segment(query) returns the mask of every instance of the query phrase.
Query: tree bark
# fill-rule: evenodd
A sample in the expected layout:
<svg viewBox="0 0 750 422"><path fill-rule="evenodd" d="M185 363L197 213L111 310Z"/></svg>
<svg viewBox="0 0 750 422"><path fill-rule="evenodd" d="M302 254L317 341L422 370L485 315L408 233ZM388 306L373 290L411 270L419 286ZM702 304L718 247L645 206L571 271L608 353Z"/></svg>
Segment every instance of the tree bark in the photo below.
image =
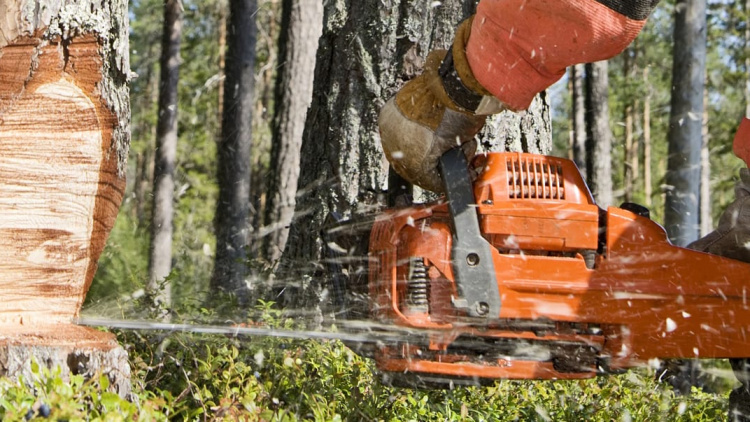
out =
<svg viewBox="0 0 750 422"><path fill-rule="evenodd" d="M644 158L644 180L643 178L644 187L645 207L650 208L652 204L652 186L651 159L652 159L651 148L651 86L648 79L649 67L643 68L643 75L646 91L646 95L644 99L643 114L643 136Z"/></svg>
<svg viewBox="0 0 750 422"><path fill-rule="evenodd" d="M155 71L155 66L151 64L146 64L145 71L138 76L142 81L144 94L140 96L140 104L136 104L131 108L143 110L139 115L132 115L132 129L131 138L136 139L142 139L146 141L146 146L136 154L135 174L133 184L133 193L135 204L133 211L135 219L138 223L138 227L150 227L147 209L151 201L147 199L153 186L156 131L156 125L151 122L146 115L151 109L153 104L158 104L158 92L159 78ZM149 57L154 56L155 48L152 44L143 56ZM139 80L135 80L133 85L137 84Z"/></svg>
<svg viewBox="0 0 750 422"><path fill-rule="evenodd" d="M383 194L387 187L388 164L381 149L377 125L378 112L387 99L407 80L420 73L426 54L434 48L450 46L456 24L473 12L474 2L449 1L434 7L428 2L414 2L405 0L390 2L368 0L359 2L347 1L326 2L324 9L324 23L317 54L314 91L303 136L296 212L299 216L292 224L279 271L279 287L285 290L284 300L297 306L316 305L320 302L309 294L295 295L299 287L306 288L309 276L318 273L322 255L322 242L318 233L329 213L336 212L344 216L373 212L381 207Z"/></svg>
<svg viewBox="0 0 750 422"><path fill-rule="evenodd" d="M699 214L700 228L699 237L707 236L713 229L712 211L711 188L710 183L711 175L710 156L709 143L710 139L708 127L708 121L709 117L707 108L708 96L708 90L704 88L703 98L704 106L702 116L702 138L700 156L700 214Z"/></svg>
<svg viewBox="0 0 750 422"><path fill-rule="evenodd" d="M632 104L625 107L625 157L623 169L624 177L624 202L631 202L633 197L633 193L635 186L634 162L634 157L637 157L637 144L634 140L634 108Z"/></svg>
<svg viewBox="0 0 750 422"><path fill-rule="evenodd" d="M535 97L528 109L519 113L507 111L488 118L487 124L481 135L481 146L480 151L511 151L526 152L538 154L549 154L552 148L552 127L550 113L550 105L545 91Z"/></svg>
<svg viewBox="0 0 750 422"><path fill-rule="evenodd" d="M171 287L165 280L172 268L172 247L175 185L174 176L178 134L177 119L179 70L183 7L181 0L167 0L164 4L164 19L160 65L161 66L158 109L157 133L155 159L151 237L149 267L149 279L147 290L154 300L154 306L167 308L171 303Z"/></svg>
<svg viewBox="0 0 750 422"><path fill-rule="evenodd" d="M129 375L125 353L111 334L74 326L70 322L77 317L96 270L98 260L119 209L125 185L125 166L129 143L129 105L127 84L129 80L127 1L121 0L38 0L34 2L19 0L2 0L0 4L0 95L0 331L4 340L0 343L0 375L15 376L28 372L32 356L39 362L62 366L63 374L71 374L71 367L64 362L76 355L89 353L89 363L81 362L82 373L104 372L127 383Z"/></svg>
<svg viewBox="0 0 750 422"><path fill-rule="evenodd" d="M273 263L279 259L286 243L296 201L297 183L299 175L300 151L307 112L312 98L313 74L309 69L314 69L318 41L322 31L323 5L321 0L284 0L282 6L281 37L279 41L279 57L281 61L278 71L275 100L276 108L271 151L271 169L269 181L265 223L263 256Z"/></svg>
<svg viewBox="0 0 750 422"><path fill-rule="evenodd" d="M587 135L585 115L586 116L584 81L585 73L585 64L579 64L570 67L572 108L571 106L573 136L572 151L573 159L582 174L587 175L586 154L586 139Z"/></svg>
<svg viewBox="0 0 750 422"><path fill-rule="evenodd" d="M746 75L744 94L746 104L745 105L745 117L750 118L750 55L745 57L745 71ZM747 51L750 46L750 0L745 0L743 3L743 8L746 18L744 35L744 39L743 39L745 51Z"/></svg>
<svg viewBox="0 0 750 422"><path fill-rule="evenodd" d="M229 20L227 30L227 42L225 90L222 125L222 140L218 148L218 174L219 194L215 219L216 241L216 255L211 284L213 288L228 293L234 293L241 304L246 304L249 292L245 280L247 269L246 264L250 225L250 191L251 183L250 150L252 142L252 113L253 107L255 51L257 30L254 18L257 7L256 0L230 0Z"/></svg>
<svg viewBox="0 0 750 422"><path fill-rule="evenodd" d="M670 239L677 245L685 245L698 238L699 233L700 153L702 142L703 95L705 76L706 50L706 0L678 0L675 9L674 50L670 124L668 136L668 166L666 176L667 189L665 207L665 225Z"/></svg>
<svg viewBox="0 0 750 422"><path fill-rule="evenodd" d="M225 100L225 85L223 82L225 78L227 35L227 25L228 5L226 0L219 2L219 21L218 25L219 33L219 77L221 82L218 85L218 111L219 131L218 135L221 136L222 130L221 123L223 116L223 108Z"/></svg>
<svg viewBox="0 0 750 422"><path fill-rule="evenodd" d="M605 209L613 203L612 192L612 180L611 151L612 135L609 124L608 89L608 63L604 61L586 64L586 111L587 139L586 143L587 149L587 182L597 203Z"/></svg>
<svg viewBox="0 0 750 422"><path fill-rule="evenodd" d="M440 3L403 1L387 2L368 0L359 2L328 1L324 8L324 25L317 56L313 97L304 132L296 212L299 216L292 224L277 279L278 285L286 293L283 297L291 307L318 306L320 299L320 280L323 244L319 232L329 214L335 212L345 217L372 214L384 206L388 175L388 164L383 155L378 135L377 118L380 108L405 82L420 73L426 56L433 49L450 47L457 24L475 11L476 1L448 1ZM541 119L543 123L535 124L531 113L514 116L515 123L487 129L512 134L513 142L504 137L489 144L518 148L525 143L528 150L547 152L552 139L544 139L549 129L549 116ZM543 96L536 105L541 112L549 108ZM524 140L519 134L523 132L529 136ZM305 294L296 295L300 288Z"/></svg>
<svg viewBox="0 0 750 422"><path fill-rule="evenodd" d="M627 104L625 105L624 116L624 140L625 147L623 164L624 198L624 202L632 202L636 185L636 181L638 177L639 151L639 144L635 136L636 117L639 101L635 96L629 93L626 97ZM636 61L638 53L637 45L632 45L626 51L623 56L623 77L627 80L631 80L636 77L637 71Z"/></svg>

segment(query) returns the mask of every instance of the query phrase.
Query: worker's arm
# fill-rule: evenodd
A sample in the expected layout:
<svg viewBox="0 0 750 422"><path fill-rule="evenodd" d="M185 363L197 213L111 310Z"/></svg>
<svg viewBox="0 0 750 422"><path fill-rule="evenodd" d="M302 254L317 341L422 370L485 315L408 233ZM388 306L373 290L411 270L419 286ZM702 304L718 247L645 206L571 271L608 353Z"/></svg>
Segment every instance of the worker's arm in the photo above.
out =
<svg viewBox="0 0 750 422"><path fill-rule="evenodd" d="M386 105L381 112L379 123L384 151L396 171L408 180L427 189L441 191L441 184L436 170L438 158L444 151L461 144L469 155L474 154L471 140L484 124L485 117L505 109L520 110L527 108L534 96L558 80L570 65L607 59L619 53L635 38L658 0L482 0L474 17L466 21L459 27L451 51L431 52L423 74L406 84Z"/></svg>
<svg viewBox="0 0 750 422"><path fill-rule="evenodd" d="M618 54L628 46L640 31L657 1L573 0L481 0L466 48L466 53L471 70L479 83L512 109L526 109L534 96L561 78L569 65L605 60Z"/></svg>

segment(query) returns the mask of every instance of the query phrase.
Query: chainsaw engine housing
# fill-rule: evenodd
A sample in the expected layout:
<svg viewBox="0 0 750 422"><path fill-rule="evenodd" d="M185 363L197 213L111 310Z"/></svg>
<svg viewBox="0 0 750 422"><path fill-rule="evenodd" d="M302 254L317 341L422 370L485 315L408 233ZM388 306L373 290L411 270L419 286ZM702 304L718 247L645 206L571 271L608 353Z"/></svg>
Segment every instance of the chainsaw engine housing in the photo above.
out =
<svg viewBox="0 0 750 422"><path fill-rule="evenodd" d="M521 153L492 153L477 157L471 166L479 174L471 186L469 214L476 214L473 224L457 218L450 190L445 201L387 211L376 218L369 237L368 282L371 318L382 324L396 325L415 332L400 344L380 346L373 354L380 369L402 379L474 384L500 379L580 379L640 365L653 358L688 357L746 357L749 344L743 333L750 320L743 281L750 272L747 264L670 245L663 228L649 219L646 209L632 204L602 210L595 203L576 166L568 159ZM485 255L455 247L467 231L477 230L488 247ZM458 264L490 274L489 279L458 269Z"/></svg>

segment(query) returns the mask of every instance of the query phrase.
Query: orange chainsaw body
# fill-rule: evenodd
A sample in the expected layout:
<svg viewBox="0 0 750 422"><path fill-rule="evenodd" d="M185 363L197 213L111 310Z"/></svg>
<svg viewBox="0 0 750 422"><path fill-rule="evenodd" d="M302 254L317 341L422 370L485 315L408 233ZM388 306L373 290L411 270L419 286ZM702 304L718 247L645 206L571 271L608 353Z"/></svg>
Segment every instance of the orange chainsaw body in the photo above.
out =
<svg viewBox="0 0 750 422"><path fill-rule="evenodd" d="M574 164L567 159L522 153L490 153L473 160L479 175L472 185L481 234L489 243L500 300L499 314L482 317L471 316L455 304L462 292L452 265L452 221L445 201L388 211L377 218L370 234L369 287L372 318L424 334L421 340L379 347L374 357L383 371L461 380L589 378L595 375L640 366L655 358L729 358L750 357L750 306L748 302L750 264L674 246L668 240L664 229L635 207L599 209Z"/></svg>

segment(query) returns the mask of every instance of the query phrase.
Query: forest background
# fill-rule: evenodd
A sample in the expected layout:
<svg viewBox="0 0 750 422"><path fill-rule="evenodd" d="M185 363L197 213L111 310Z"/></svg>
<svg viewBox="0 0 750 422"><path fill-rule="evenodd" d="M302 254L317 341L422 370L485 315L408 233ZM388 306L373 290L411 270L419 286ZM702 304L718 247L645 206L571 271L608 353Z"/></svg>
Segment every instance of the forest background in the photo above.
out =
<svg viewBox="0 0 750 422"><path fill-rule="evenodd" d="M269 276L284 258L263 240L275 227L270 215L278 158L272 151L277 122L279 74L284 65L284 47L278 44L289 24L283 9L306 3L277 0L239 1L205 0L167 1L135 0L130 3L132 69L138 76L131 85L132 139L128 169L128 188L118 219L103 255L83 313L90 315L144 317L139 299L158 295L170 318L215 318L223 311L209 305L220 290L228 294L225 308L249 310L250 314L286 325L288 313L279 312L268 300L288 300L257 291L280 293L291 280L288 275L268 287ZM633 201L649 207L653 219L663 223L666 197L670 187L666 180L671 91L675 3L663 0L639 37L624 53L608 61L607 120L612 147L608 157L599 159L610 166L611 189L594 191L601 204ZM750 66L747 53L750 40L746 2L708 1L707 6L707 40L703 115L692 118L701 122L703 157L701 180L701 235L711 229L722 210L734 198L732 189L742 162L731 154L731 142L740 119L746 114ZM202 362L236 363L252 349L250 361L257 364L258 347L279 360L277 369L268 373L249 372L258 382L259 390L226 388L222 396L233 398L219 405L220 388L169 379L156 363L165 350L143 352L144 337L122 334L122 340L138 349L144 388L172 390L175 409L189 387L213 391L211 399L191 391L191 405L208 412L205 403L213 399L218 407L249 409L244 394L265 394L265 405L253 408L253 414L293 415L303 418L327 408L324 419L355 418L351 405L362 397L345 396L326 390L311 401L338 398L339 405L303 402L301 391L322 381L303 377L306 358L325 351L327 368L337 374L373 371L340 345L291 345L308 351L301 365L286 352L270 352L281 343L264 343L244 351L242 346L200 342L210 351L200 357ZM226 24L239 3L255 21L243 53L235 53L235 59L251 51L251 102L238 107L251 123L247 154L230 154L245 161L248 174L246 228L229 230L230 234L248 230L243 235L248 254L241 270L256 294L234 294L231 282L223 285L213 267L223 248L216 243L224 227L216 214L222 195L221 145L226 145L225 79L232 76L225 52L243 28ZM619 418L647 411L673 417L723 414L728 387L733 382L723 375L711 382L711 397L699 396L698 400L677 396L652 383L648 373L603 382L560 387L524 384L527 397L518 399L517 407L544 421L554 412L611 415ZM160 106L160 89L165 88L163 41L166 32L165 17L170 5L179 9L178 78L174 79L176 90L173 170L172 206L167 273L154 276L154 228L156 187L160 178L164 108ZM366 385L359 394L372 394L372 418L394 416L400 399L404 401L404 415L439 415L481 420L496 409L471 416L479 397L504 396L504 406L510 406L515 384L501 384L493 390L470 390L436 398L428 392L413 395ZM572 72L543 96L541 109L549 112L554 155L575 158L575 83L582 73ZM302 199L329 183L343 183L335 178L305 180L302 174L300 188L292 195ZM330 33L338 12L351 6L334 2L326 4L323 33ZM433 2L428 5L439 16L442 9L471 10L470 2ZM300 381L286 386L297 393L283 393L279 376L294 369ZM163 346L177 362L187 359L174 343ZM305 268L315 284L314 253L295 254L310 259ZM309 199L296 215L303 221L312 213ZM571 399L590 395L595 398L576 409ZM665 395L659 403L649 402L648 396L655 388ZM301 150L302 157L319 156L320 149ZM613 402L604 406L601 393L608 390ZM714 374L727 370L725 364L717 362ZM328 57L323 50L332 46L322 44L317 57ZM209 377L210 366L195 372ZM404 10L420 8L406 1ZM266 389L262 380L270 380L274 387ZM429 48L415 49L423 58ZM353 170L352 177L371 178ZM183 415L195 410L188 406L182 409ZM152 309L150 317L165 317ZM382 172L379 180L371 184L383 186ZM412 76L421 62L415 59ZM422 43L436 47L440 42ZM408 79L409 70L399 77ZM343 390L352 386L335 385Z"/></svg>
<svg viewBox="0 0 750 422"><path fill-rule="evenodd" d="M225 2L211 1L185 2L178 90L177 151L175 164L174 229L172 261L173 304L200 301L208 293L216 247L214 219L219 189L217 179L217 145L221 137L222 58L220 52L227 9ZM612 144L611 157L612 205L629 200L648 207L654 220L664 224L669 118L672 73L673 5L663 0L640 35L625 52L609 61L608 105ZM88 298L90 304L147 287L155 147L156 149L161 39L163 31L162 2L154 0L131 1L131 64L138 76L131 85L132 119L132 140L126 197ZM711 164L702 177L708 184L708 217L701 222L704 235L733 197L733 185L743 164L731 153L731 140L745 112L748 80L746 20L743 2L709 1L704 116L700 116L705 134L703 141ZM252 146L248 160L251 173L250 204L251 243L249 258L256 268L274 264L260 247L271 175L271 150L274 119L276 71L280 67L277 42L281 27L281 1L259 1L257 9L257 38L254 77L255 87L252 111ZM551 154L573 158L573 132L570 77L566 77L548 91L554 146Z"/></svg>

